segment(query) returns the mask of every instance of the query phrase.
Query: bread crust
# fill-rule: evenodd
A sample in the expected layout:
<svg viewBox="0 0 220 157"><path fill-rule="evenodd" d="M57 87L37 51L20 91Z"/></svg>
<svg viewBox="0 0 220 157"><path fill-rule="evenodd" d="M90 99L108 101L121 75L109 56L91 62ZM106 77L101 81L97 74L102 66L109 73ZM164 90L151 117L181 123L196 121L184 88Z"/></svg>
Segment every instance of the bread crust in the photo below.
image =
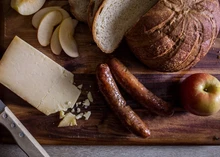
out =
<svg viewBox="0 0 220 157"><path fill-rule="evenodd" d="M79 19L79 21L87 23L88 13L88 7L90 0L68 0L68 1L70 5L70 10L71 12L78 21Z"/></svg>
<svg viewBox="0 0 220 157"><path fill-rule="evenodd" d="M126 39L129 46L132 51L137 57L141 61L150 68L160 71L167 71L172 72L187 69L192 67L206 55L214 42L215 38L217 37L220 25L220 14L219 1L217 0L169 0L160 0L157 4L148 11L138 22L126 35Z"/></svg>
<svg viewBox="0 0 220 157"><path fill-rule="evenodd" d="M88 7L88 17L87 22L90 29L92 29L92 25L94 20L95 15L103 1L104 0L90 0Z"/></svg>
<svg viewBox="0 0 220 157"><path fill-rule="evenodd" d="M113 50L105 50L98 39L97 40L96 34L97 34L96 30L96 26L93 24L92 23L92 29L93 39L97 45L100 49L102 51L108 54L111 53L112 53ZM94 18L93 22L94 24L94 21L97 21L99 15L102 11L103 7L106 5L107 1L108 0L103 0L102 4L101 4L96 13L94 17Z"/></svg>

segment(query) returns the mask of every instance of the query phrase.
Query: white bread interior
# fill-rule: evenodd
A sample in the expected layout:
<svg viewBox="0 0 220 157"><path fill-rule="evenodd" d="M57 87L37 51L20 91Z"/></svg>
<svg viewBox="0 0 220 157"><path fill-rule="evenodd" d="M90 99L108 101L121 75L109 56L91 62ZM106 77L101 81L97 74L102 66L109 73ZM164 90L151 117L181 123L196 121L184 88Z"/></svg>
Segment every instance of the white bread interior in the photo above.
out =
<svg viewBox="0 0 220 157"><path fill-rule="evenodd" d="M119 0L121 1L115 0L104 0L104 1L97 12L94 19L92 29L93 36L94 40L99 48L104 52L107 53L111 53L116 49L123 38L125 34L140 18L143 15L153 6L157 3L158 0Z"/></svg>

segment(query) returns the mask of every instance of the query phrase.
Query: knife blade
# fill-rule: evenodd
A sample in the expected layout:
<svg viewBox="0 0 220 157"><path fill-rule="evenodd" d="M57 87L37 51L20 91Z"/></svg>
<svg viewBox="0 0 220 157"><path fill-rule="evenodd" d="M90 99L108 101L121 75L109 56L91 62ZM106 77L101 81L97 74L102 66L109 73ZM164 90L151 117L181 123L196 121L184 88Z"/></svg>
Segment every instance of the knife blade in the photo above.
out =
<svg viewBox="0 0 220 157"><path fill-rule="evenodd" d="M1 123L9 130L19 146L28 156L33 157L49 157L48 153L44 150L44 149L30 133L24 126L17 118L7 106L0 100L0 123Z"/></svg>

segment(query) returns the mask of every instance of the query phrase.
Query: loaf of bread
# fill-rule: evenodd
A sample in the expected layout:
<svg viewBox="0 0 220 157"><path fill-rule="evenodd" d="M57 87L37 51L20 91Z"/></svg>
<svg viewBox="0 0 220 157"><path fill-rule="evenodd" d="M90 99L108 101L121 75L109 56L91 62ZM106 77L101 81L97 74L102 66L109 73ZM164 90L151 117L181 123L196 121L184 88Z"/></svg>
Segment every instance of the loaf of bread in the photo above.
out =
<svg viewBox="0 0 220 157"><path fill-rule="evenodd" d="M88 7L90 0L68 0L68 1L70 5L70 10L71 12L78 21L79 19L79 21L87 23L88 13Z"/></svg>
<svg viewBox="0 0 220 157"><path fill-rule="evenodd" d="M92 30L93 38L97 45L103 52L107 53L111 53L116 49L123 38L126 32L138 21L140 17L146 13L158 0L125 0L121 1L117 0L104 0L103 2L96 13L93 23Z"/></svg>
<svg viewBox="0 0 220 157"><path fill-rule="evenodd" d="M219 1L217 0L160 0L157 4L148 11L138 22L126 35L126 39L129 46L138 59L148 66L150 68L160 71L167 71L172 72L187 69L193 66L205 56L211 47L219 31L220 25L220 14Z"/></svg>

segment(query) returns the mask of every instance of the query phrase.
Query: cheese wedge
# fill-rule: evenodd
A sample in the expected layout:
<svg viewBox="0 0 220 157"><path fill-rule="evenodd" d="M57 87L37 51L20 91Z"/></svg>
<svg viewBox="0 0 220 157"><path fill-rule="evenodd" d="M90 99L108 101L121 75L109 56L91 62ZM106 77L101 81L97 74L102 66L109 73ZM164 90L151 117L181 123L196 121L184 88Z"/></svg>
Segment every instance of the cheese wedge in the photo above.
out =
<svg viewBox="0 0 220 157"><path fill-rule="evenodd" d="M65 111L69 108L72 108L77 100L81 92L73 83L73 74L65 69L42 53L18 37L16 35L7 49L0 62L0 83L1 83L36 108L42 112L47 115L60 111ZM70 102L72 103L65 103Z"/></svg>
<svg viewBox="0 0 220 157"><path fill-rule="evenodd" d="M65 116L60 122L58 126L58 127L62 127L75 126L77 125L76 118L76 116L69 112L69 114L68 112Z"/></svg>

